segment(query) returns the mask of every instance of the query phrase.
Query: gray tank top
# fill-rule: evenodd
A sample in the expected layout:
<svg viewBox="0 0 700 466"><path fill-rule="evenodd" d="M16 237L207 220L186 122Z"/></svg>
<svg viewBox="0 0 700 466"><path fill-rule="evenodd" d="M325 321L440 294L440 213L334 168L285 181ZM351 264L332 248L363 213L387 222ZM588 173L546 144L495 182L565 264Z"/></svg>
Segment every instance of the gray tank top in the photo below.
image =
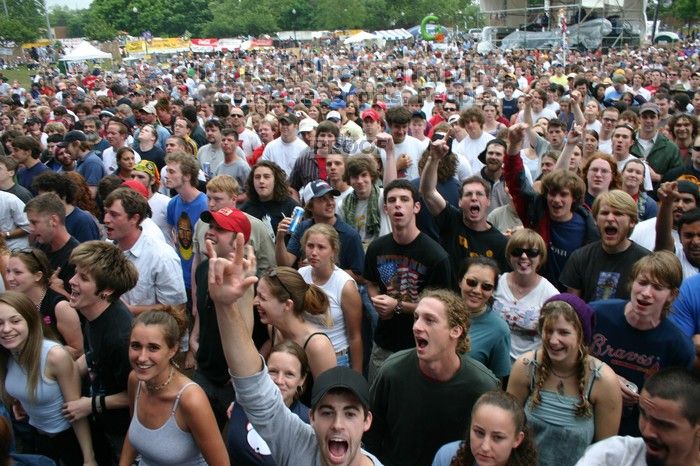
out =
<svg viewBox="0 0 700 466"><path fill-rule="evenodd" d="M141 456L140 466L170 466L174 465L189 466L207 465L191 433L183 431L177 424L175 414L182 394L187 387L197 383L191 382L184 385L178 393L169 417L161 427L154 429L150 429L143 426L138 419L138 405L140 394L141 383L138 384L133 417L128 432L128 438L133 447Z"/></svg>

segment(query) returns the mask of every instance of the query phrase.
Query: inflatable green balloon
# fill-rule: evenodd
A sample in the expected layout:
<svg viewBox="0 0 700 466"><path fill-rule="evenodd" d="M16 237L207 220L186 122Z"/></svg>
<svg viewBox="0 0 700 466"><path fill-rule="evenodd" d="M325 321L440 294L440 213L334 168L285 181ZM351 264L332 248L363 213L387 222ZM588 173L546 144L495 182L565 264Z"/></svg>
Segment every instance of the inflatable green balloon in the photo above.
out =
<svg viewBox="0 0 700 466"><path fill-rule="evenodd" d="M438 17L432 15L428 15L421 20L420 31L421 37L425 40L432 41L436 39L436 35L430 34L427 30L427 24L434 24L438 21ZM435 32L442 32L442 28L438 27Z"/></svg>

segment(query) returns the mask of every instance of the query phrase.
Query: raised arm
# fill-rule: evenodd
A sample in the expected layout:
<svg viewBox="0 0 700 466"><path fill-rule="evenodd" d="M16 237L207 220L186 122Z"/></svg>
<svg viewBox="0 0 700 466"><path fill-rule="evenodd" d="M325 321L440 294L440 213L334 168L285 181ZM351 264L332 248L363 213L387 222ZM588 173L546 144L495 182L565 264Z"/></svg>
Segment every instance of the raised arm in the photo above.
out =
<svg viewBox="0 0 700 466"><path fill-rule="evenodd" d="M393 138L390 134L384 133L380 133L377 137L377 141L381 144L385 151L386 157L385 163L383 169L383 186L387 186L389 183L397 178L397 164L394 146Z"/></svg>
<svg viewBox="0 0 700 466"><path fill-rule="evenodd" d="M677 182L668 182L662 184L658 190L658 196L660 203L656 221L656 234L655 251L665 250L675 253L675 243L672 235L673 221L673 203L678 194Z"/></svg>
<svg viewBox="0 0 700 466"><path fill-rule="evenodd" d="M229 370L233 376L245 377L253 375L261 371L263 367L262 361L259 355L247 326L244 314L252 314L253 310L252 301L252 293L247 292L257 281L255 274L255 262L252 258L252 248L248 248L248 254L251 259L244 259L244 239L240 232L236 238L236 251L227 258L218 258L210 241L205 241L209 257L208 283L210 296L215 306L222 345Z"/></svg>
<svg viewBox="0 0 700 466"><path fill-rule="evenodd" d="M275 257L276 261L279 266L292 266L297 259L297 256L289 252L285 242L285 238L288 233L288 229L292 219L293 218L285 216L278 224L275 240Z"/></svg>
<svg viewBox="0 0 700 466"><path fill-rule="evenodd" d="M570 160L575 148L579 143L581 139L581 127L574 126L568 133L566 143L564 148L555 166L555 169L564 170L570 170Z"/></svg>
<svg viewBox="0 0 700 466"><path fill-rule="evenodd" d="M447 204L445 200L437 190L438 173L438 166L441 159L449 153L449 148L445 139L430 143L429 149L429 155L420 178L420 193L430 213L435 216L444 210Z"/></svg>
<svg viewBox="0 0 700 466"><path fill-rule="evenodd" d="M578 91L573 91L571 94L571 105L574 116L575 122L578 125L584 126L586 122L585 121L585 117L581 108L582 96Z"/></svg>

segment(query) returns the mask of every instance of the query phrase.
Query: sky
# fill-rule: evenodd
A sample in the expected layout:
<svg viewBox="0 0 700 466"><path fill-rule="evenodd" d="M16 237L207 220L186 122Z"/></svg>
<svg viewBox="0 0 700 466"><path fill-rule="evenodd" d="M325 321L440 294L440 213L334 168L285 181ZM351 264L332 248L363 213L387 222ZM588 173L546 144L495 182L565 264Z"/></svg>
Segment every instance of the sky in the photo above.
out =
<svg viewBox="0 0 700 466"><path fill-rule="evenodd" d="M47 4L49 8L56 6L66 6L72 9L78 9L87 8L90 4L92 0L47 0Z"/></svg>

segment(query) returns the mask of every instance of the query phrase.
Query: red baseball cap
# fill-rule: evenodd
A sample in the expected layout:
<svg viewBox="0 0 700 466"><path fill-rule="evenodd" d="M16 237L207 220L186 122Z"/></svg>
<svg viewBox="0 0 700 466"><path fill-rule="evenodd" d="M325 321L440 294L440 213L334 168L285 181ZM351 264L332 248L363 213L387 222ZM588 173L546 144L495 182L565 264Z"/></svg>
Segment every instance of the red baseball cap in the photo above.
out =
<svg viewBox="0 0 700 466"><path fill-rule="evenodd" d="M361 116L362 120L369 118L376 122L380 122L382 120L381 119L380 115L376 111L372 109L368 109L361 113Z"/></svg>
<svg viewBox="0 0 700 466"><path fill-rule="evenodd" d="M384 111L388 110L387 109L387 105L385 102L381 101L376 101L376 102L372 104L372 107L378 106L380 108Z"/></svg>
<svg viewBox="0 0 700 466"><path fill-rule="evenodd" d="M225 207L217 211L203 211L199 218L206 223L210 223L214 221L222 228L235 233L243 233L245 242L249 242L251 231L251 224L245 213L237 209Z"/></svg>
<svg viewBox="0 0 700 466"><path fill-rule="evenodd" d="M121 185L129 188L135 191L141 195L148 200L148 192L145 186L140 182L134 179L125 181Z"/></svg>

